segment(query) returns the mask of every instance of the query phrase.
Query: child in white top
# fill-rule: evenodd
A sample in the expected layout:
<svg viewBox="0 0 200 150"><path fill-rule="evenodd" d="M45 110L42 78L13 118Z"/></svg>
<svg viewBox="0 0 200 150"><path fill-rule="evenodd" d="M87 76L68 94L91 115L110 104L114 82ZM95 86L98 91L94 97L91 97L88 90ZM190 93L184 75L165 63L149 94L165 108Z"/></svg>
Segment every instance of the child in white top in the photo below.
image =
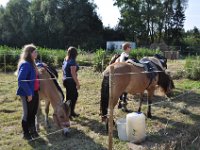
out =
<svg viewBox="0 0 200 150"><path fill-rule="evenodd" d="M123 51L120 56L118 60L120 62L124 62L129 59L129 54L131 50L131 46L130 43L127 42L123 44L122 47ZM127 104L127 93L123 93L120 97L120 99L118 107L119 108L123 109L121 110L125 112L130 112L130 110L128 110L126 106Z"/></svg>
<svg viewBox="0 0 200 150"><path fill-rule="evenodd" d="M121 54L119 60L119 62L124 62L129 58L129 54L131 50L131 46L130 43L127 42L122 45L122 49L124 50Z"/></svg>

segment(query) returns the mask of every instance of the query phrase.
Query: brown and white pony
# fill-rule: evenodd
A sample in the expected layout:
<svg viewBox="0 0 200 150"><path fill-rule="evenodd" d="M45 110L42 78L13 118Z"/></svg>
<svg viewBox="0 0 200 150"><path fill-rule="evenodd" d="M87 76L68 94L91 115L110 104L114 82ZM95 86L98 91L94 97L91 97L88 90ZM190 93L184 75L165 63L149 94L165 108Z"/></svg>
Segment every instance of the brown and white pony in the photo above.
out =
<svg viewBox="0 0 200 150"><path fill-rule="evenodd" d="M108 66L103 73L103 78L101 92L100 112L102 116L102 121L106 121L107 116L107 112L109 100L109 82L110 66L113 66L114 68L113 87L112 85L113 96L112 94L113 100L113 108L115 107L121 94L124 92L132 94L136 94L140 93L141 96L140 103L138 110L138 112L140 112L143 99L144 92L146 89L147 93L148 99L147 98L148 104L147 117L150 118L152 117L151 111L152 97L157 86L159 86L164 90L162 91L166 94L171 91L174 86L173 82L171 78L159 65L155 64L154 64L157 68L158 72L156 74L153 79L149 78L149 74L144 72L145 71L144 67L124 62L117 62Z"/></svg>
<svg viewBox="0 0 200 150"><path fill-rule="evenodd" d="M56 70L53 69L49 67L42 67L38 69L39 73L39 79L45 79L40 81L40 88L39 95L40 99L46 100L45 101L45 122L48 127L49 127L48 115L49 113L49 105L51 104L53 108L54 111L53 116L54 121L57 125L59 128L63 129L65 135L66 134L67 134L69 130L68 128L70 127L70 118L69 120L70 112L70 102L64 102L64 95L62 90L56 79L58 77L57 74ZM37 116L40 115L41 112L39 110ZM39 122L37 121L36 121L36 124ZM52 78L55 78L53 81ZM38 125L35 126L39 127L39 125Z"/></svg>

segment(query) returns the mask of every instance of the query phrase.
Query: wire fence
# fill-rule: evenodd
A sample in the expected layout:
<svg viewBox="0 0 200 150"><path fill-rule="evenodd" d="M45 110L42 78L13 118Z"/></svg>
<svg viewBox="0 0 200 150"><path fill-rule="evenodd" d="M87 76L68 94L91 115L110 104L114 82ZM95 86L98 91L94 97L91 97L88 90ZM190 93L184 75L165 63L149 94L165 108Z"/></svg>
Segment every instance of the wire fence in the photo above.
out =
<svg viewBox="0 0 200 150"><path fill-rule="evenodd" d="M151 106L160 104L165 103L173 103L172 100L175 99L176 99L185 95L187 95L191 93L192 92L194 92L194 90L188 90L190 91L186 91L178 95L171 98L166 98L165 100L151 104L150 104ZM140 72L138 73L132 72L123 74L119 73L115 73L114 76L119 76L127 74L127 75L131 75L146 74L154 72L158 73L159 72L164 72L162 71L151 71L153 72L143 71L145 72ZM62 132L63 130L64 129L59 129L57 130L56 130L47 134L43 135L40 136L40 137L32 139L31 141L30 139L30 142L35 141L43 137L53 135L59 132ZM4 84L11 84L19 82L20 81L14 80L12 81L0 81L0 86L4 86ZM169 120L166 122L165 129L166 131L167 126L176 124L178 122L172 122L170 125ZM57 80L57 78L49 78L47 79L36 79L40 81L49 80ZM21 82L28 82L33 81L35 80L21 80ZM3 63L0 64L4 64L6 69L6 61L5 59ZM7 99L12 99L13 97L8 98L7 96ZM199 101L195 101L193 102L199 103ZM6 70L5 68L5 72L6 74ZM183 108L178 108L181 109ZM182 71L184 71L183 69ZM195 138L194 140L196 140ZM5 58L5 55L4 56Z"/></svg>

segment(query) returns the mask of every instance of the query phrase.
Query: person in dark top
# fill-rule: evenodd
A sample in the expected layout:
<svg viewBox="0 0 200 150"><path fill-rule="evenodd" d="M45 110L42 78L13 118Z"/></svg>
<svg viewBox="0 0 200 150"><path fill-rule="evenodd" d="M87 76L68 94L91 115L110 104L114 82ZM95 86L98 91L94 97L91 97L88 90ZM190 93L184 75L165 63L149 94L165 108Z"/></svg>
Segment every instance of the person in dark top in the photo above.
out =
<svg viewBox="0 0 200 150"><path fill-rule="evenodd" d="M37 58L37 54L36 47L32 44L28 44L30 45L25 45L22 52L19 60L17 73L18 75L18 86L17 93L15 93L21 97L21 98L23 110L22 120L23 138L27 140L32 140L32 138L35 138L39 136L36 130L35 121L35 117L38 109L39 99L38 90L39 92L39 87L38 72L36 67L35 60Z"/></svg>
<svg viewBox="0 0 200 150"><path fill-rule="evenodd" d="M80 115L76 113L75 112L75 107L78 97L78 90L80 89L80 85L79 83L77 71L79 70L79 67L76 61L77 55L78 55L77 50L75 47L69 47L67 51L67 55L64 60L63 63L62 67L63 75L63 84L66 89L66 100L70 100L71 102L71 113L70 117L72 120L72 117L77 117Z"/></svg>

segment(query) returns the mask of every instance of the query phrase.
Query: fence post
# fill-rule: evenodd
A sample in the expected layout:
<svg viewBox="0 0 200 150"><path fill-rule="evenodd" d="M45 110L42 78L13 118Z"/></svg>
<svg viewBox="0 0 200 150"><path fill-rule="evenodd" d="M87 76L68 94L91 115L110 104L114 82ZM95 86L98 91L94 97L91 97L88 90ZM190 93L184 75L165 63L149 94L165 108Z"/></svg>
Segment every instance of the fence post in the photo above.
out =
<svg viewBox="0 0 200 150"><path fill-rule="evenodd" d="M5 74L7 70L6 69L6 54L4 54L4 68Z"/></svg>
<svg viewBox="0 0 200 150"><path fill-rule="evenodd" d="M108 110L109 116L109 148L107 149L112 150L113 142L113 84L114 70L114 66L110 66L109 82L109 112Z"/></svg>
<svg viewBox="0 0 200 150"><path fill-rule="evenodd" d="M40 55L41 57L40 56L40 61L43 62L42 59L42 55Z"/></svg>

